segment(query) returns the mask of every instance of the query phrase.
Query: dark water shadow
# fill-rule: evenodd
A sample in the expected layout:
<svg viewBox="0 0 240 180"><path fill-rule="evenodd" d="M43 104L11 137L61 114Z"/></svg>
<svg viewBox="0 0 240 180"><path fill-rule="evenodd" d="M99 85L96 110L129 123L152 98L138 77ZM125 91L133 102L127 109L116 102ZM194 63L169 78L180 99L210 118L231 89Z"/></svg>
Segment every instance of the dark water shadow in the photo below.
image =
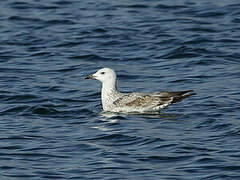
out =
<svg viewBox="0 0 240 180"><path fill-rule="evenodd" d="M186 116L186 114L174 113L155 112L149 112L141 113L137 112L127 113L117 113L105 111L101 111L100 114L101 117L105 119L103 120L114 120L112 119L119 120L124 120L130 117L134 117L138 118L149 119L153 120L154 119L158 120L160 119L172 121L176 121L180 119L181 119Z"/></svg>

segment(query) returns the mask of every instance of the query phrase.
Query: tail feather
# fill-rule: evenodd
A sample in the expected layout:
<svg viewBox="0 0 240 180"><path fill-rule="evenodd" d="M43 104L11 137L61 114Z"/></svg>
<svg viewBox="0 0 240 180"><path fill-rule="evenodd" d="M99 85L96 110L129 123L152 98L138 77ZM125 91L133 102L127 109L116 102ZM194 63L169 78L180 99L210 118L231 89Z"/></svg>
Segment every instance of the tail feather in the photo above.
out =
<svg viewBox="0 0 240 180"><path fill-rule="evenodd" d="M184 91L174 92L170 92L171 96L172 94L173 99L172 103L180 102L181 101L186 98L190 96L195 95L195 93L193 93L193 90L187 90L189 91Z"/></svg>
<svg viewBox="0 0 240 180"><path fill-rule="evenodd" d="M179 102L186 98L190 96L195 95L195 93L193 93L193 90L188 90L186 91L167 92L161 92L155 93L155 96L157 96L161 99L165 98L170 99L172 99L171 103L174 103Z"/></svg>

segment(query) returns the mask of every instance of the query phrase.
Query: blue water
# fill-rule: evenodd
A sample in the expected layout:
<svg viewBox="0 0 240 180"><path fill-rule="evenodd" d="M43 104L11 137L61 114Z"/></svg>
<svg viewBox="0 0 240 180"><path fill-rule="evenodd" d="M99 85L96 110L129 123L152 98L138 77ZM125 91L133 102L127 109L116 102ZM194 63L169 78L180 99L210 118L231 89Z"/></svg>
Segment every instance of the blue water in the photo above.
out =
<svg viewBox="0 0 240 180"><path fill-rule="evenodd" d="M10 0L0 2L0 179L107 179L139 179L143 180L152 179L184 180L201 179L205 180L226 179L240 179L240 65L240 4L238 0L207 1L179 0L168 1L164 0L120 0L113 1L103 0L70 1L64 0L32 0L24 1ZM193 89L197 94L177 104L170 106L158 114L114 114L101 112L100 83L96 81L85 81L84 76L94 72L102 67L110 67L117 71L119 90L130 92L172 91Z"/></svg>

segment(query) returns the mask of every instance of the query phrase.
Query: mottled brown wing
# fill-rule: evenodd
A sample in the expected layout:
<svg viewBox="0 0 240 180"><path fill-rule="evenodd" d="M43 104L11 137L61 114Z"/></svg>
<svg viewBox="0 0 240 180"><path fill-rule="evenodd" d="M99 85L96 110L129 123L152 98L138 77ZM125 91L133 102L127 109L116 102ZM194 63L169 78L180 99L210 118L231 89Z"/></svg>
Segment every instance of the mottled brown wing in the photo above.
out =
<svg viewBox="0 0 240 180"><path fill-rule="evenodd" d="M144 107L152 107L159 106L161 105L170 103L172 100L172 98L170 97L160 97L147 95L141 94L128 94L123 96L114 102L115 105L126 106Z"/></svg>

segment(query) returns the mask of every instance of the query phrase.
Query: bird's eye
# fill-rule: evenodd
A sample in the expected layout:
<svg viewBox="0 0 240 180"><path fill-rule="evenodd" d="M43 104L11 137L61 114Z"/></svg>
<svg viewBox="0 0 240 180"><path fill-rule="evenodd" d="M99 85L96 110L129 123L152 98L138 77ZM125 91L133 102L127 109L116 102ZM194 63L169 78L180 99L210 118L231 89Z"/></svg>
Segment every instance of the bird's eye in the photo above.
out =
<svg viewBox="0 0 240 180"><path fill-rule="evenodd" d="M101 74L105 74L105 72L101 72Z"/></svg>

